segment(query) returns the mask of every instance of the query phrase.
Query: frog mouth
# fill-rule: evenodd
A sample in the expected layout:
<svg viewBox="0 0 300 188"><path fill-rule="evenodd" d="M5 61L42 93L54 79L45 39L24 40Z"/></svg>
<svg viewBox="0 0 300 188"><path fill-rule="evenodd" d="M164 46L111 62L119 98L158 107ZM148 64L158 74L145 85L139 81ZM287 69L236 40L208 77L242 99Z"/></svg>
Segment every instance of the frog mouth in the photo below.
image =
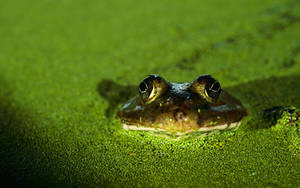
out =
<svg viewBox="0 0 300 188"><path fill-rule="evenodd" d="M201 133L208 133L214 131L237 128L240 126L241 122L242 121L239 121L235 122L219 125L211 127L202 127L196 130L182 131L175 131L170 133L171 135L176 136L182 136L186 135L190 133L200 132ZM170 131L161 128L147 127L146 126L130 124L122 123L122 127L126 130L132 130L153 132L164 133L162 132L169 133Z"/></svg>

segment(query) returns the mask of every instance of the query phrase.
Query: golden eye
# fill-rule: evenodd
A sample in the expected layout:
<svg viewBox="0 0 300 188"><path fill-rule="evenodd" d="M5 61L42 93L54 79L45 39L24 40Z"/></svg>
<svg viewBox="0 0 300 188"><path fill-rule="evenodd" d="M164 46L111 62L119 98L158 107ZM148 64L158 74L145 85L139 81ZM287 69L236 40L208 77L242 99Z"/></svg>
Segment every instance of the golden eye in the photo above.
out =
<svg viewBox="0 0 300 188"><path fill-rule="evenodd" d="M203 75L201 76L200 76L191 84L190 89L192 92L196 93L201 97L208 101L209 102L216 102L221 92L221 87L219 82L215 79L209 75Z"/></svg>
<svg viewBox="0 0 300 188"><path fill-rule="evenodd" d="M140 84L139 87L139 91L141 98L145 104L148 104L152 102L160 96L164 94L164 93L169 87L169 83L166 81L161 77L157 75L150 75L144 79Z"/></svg>

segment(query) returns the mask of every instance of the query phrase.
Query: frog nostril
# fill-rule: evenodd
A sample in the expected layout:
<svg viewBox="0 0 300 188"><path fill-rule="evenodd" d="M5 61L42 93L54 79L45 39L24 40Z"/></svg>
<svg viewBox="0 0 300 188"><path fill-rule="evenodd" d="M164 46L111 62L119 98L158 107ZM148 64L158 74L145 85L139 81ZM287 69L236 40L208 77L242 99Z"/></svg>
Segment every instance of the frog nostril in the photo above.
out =
<svg viewBox="0 0 300 188"><path fill-rule="evenodd" d="M185 112L178 109L174 111L174 117L176 121L182 122L187 121L187 114Z"/></svg>

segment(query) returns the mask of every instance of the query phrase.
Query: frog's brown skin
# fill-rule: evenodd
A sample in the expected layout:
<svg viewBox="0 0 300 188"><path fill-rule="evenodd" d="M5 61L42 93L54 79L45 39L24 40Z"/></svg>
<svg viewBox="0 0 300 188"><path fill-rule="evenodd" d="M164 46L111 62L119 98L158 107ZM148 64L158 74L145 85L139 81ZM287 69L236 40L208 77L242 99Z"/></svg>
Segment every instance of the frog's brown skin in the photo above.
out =
<svg viewBox="0 0 300 188"><path fill-rule="evenodd" d="M166 81L158 75L150 75L142 81L139 87L140 94L131 99L118 111L117 116L122 122L125 129L158 131L175 132L179 132L206 131L216 129L223 129L235 127L239 125L243 117L247 115L247 112L240 102L225 91L221 89L220 84L215 79L208 75L199 76L193 83L170 83Z"/></svg>

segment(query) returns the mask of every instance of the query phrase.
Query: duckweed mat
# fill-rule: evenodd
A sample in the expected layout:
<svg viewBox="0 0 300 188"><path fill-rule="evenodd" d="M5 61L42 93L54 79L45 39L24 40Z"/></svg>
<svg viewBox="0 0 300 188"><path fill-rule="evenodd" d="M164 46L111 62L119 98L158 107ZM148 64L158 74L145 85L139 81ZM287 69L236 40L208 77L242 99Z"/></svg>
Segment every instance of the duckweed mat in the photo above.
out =
<svg viewBox="0 0 300 188"><path fill-rule="evenodd" d="M125 0L111 1L101 1L65 0L57 2L52 0L32 1L0 1L0 164L1 184L5 186L46 187L101 187L263 187L296 187L300 185L299 131L300 83L300 2L296 0L251 0L204 1L192 0L187 2L162 0L148 1ZM120 122L114 117L117 109L132 96L137 94L137 86L144 77L152 73L156 73L173 82L183 82L192 81L200 74L210 74L218 80L223 88L241 101L249 113L237 130L222 131L203 137L192 135L177 140L161 137L147 132L122 130Z"/></svg>

